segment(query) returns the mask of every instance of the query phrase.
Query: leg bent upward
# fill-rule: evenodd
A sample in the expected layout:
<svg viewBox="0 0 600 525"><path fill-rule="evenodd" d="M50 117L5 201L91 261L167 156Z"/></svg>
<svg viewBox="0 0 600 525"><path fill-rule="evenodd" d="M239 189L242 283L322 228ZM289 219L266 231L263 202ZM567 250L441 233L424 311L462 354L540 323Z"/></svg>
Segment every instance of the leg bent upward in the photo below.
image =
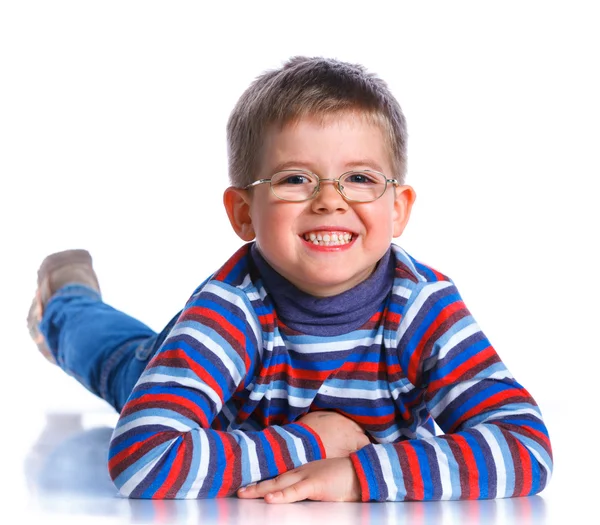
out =
<svg viewBox="0 0 600 525"><path fill-rule="evenodd" d="M38 289L28 319L29 330L42 353L95 394L104 399L118 411L122 409L134 386L156 348L158 336L152 329L130 316L104 303L101 296L97 278L92 266L89 254L81 249L51 255L44 260L38 274Z"/></svg>

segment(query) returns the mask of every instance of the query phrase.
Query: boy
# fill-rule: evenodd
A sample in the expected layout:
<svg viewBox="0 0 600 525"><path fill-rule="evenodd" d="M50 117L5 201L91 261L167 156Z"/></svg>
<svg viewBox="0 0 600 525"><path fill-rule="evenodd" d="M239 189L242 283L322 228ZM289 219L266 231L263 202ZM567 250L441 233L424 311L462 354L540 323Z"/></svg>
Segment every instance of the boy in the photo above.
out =
<svg viewBox="0 0 600 525"><path fill-rule="evenodd" d="M40 267L37 292L28 326L43 352L121 412L109 449L109 472L122 494L134 498L261 497L272 503L306 499L350 501L468 499L520 496L540 492L549 480L553 463L550 442L537 405L525 389L515 381L469 313L450 279L390 243L406 226L416 194L404 181L406 166L406 128L402 111L384 82L357 66L333 60L295 57L278 70L263 73L242 95L229 119L227 130L231 186L224 193L224 204L233 229L246 244L198 288L161 334L103 303L89 253L76 250L49 256ZM434 419L445 434L435 436Z"/></svg>

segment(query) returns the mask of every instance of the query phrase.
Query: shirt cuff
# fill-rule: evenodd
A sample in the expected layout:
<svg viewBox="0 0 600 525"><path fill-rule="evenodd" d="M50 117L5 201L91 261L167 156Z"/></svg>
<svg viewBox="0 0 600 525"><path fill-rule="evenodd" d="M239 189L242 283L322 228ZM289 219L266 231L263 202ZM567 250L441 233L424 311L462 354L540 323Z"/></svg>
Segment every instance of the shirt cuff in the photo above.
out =
<svg viewBox="0 0 600 525"><path fill-rule="evenodd" d="M383 477L378 456L374 448L375 445L368 445L349 456L352 461L357 476L359 480L361 492L361 499L363 502L374 501L386 501L388 498L388 493L387 486Z"/></svg>

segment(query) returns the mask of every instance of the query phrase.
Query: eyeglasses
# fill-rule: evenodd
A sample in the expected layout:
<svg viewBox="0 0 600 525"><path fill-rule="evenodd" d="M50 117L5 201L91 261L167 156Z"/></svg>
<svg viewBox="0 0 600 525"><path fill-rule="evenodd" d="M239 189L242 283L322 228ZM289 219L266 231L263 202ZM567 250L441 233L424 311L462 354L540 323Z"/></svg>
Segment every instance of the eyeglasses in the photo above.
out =
<svg viewBox="0 0 600 525"><path fill-rule="evenodd" d="M387 179L385 175L379 172L371 170L352 171L346 172L336 179L328 178L319 178L316 174L309 171L289 169L275 173L271 178L258 180L243 188L247 189L262 184L269 183L272 192L279 199L292 202L301 202L314 198L320 190L321 181L331 181L345 200L353 202L370 202L378 199L385 193L388 183L399 185L397 179Z"/></svg>

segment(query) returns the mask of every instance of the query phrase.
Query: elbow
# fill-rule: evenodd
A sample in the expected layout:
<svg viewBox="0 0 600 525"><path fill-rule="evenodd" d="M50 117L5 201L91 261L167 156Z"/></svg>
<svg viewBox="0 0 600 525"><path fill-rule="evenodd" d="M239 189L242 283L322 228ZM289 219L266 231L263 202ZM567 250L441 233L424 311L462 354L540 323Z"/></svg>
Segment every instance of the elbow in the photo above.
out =
<svg viewBox="0 0 600 525"><path fill-rule="evenodd" d="M543 491L547 486L552 476L554 466L552 452L549 448L546 453L542 455L538 453L531 453L531 460L532 464L531 473L531 488L529 495L537 494Z"/></svg>

